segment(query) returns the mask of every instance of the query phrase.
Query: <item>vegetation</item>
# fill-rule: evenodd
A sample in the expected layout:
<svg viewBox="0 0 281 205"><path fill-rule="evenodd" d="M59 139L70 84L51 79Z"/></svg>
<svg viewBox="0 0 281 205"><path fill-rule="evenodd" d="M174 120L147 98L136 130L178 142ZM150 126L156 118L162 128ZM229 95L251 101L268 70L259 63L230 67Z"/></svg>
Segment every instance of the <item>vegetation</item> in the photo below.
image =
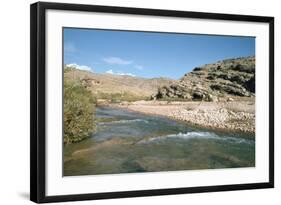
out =
<svg viewBox="0 0 281 205"><path fill-rule="evenodd" d="M67 66L65 66L64 69L64 73L67 73L71 71L75 70L75 67Z"/></svg>
<svg viewBox="0 0 281 205"><path fill-rule="evenodd" d="M78 142L90 136L91 133L95 131L95 107L96 101L91 92L84 87L83 87L81 83L65 79L64 82L64 144L68 144Z"/></svg>
<svg viewBox="0 0 281 205"><path fill-rule="evenodd" d="M150 99L149 96L141 96L135 95L131 93L127 92L119 93L106 93L100 92L96 94L98 100L99 99L103 99L107 100L112 103L118 103L124 101L132 102L140 100L148 100Z"/></svg>

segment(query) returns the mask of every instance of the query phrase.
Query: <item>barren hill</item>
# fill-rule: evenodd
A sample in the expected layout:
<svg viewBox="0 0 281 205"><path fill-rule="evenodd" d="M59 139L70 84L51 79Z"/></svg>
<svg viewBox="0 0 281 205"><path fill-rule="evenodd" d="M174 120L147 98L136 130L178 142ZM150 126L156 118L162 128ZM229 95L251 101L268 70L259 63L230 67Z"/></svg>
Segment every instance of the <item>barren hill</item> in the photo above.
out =
<svg viewBox="0 0 281 205"><path fill-rule="evenodd" d="M205 66L194 68L192 72L186 74L178 81L174 82L168 86L164 85L154 94L152 96L153 99L178 99L195 100L212 101L216 101L220 98L231 97L251 97L255 96L255 57L242 57L244 58L229 59L216 62L216 63L204 65Z"/></svg>
<svg viewBox="0 0 281 205"><path fill-rule="evenodd" d="M136 100L149 99L153 93L157 92L158 88L172 84L175 80L170 79L166 78L154 78L150 79L135 77L124 75L102 74L76 69L72 67L68 67L65 69L64 76L65 80L79 81L86 87L92 91L95 96L102 99L111 99L113 98L121 100Z"/></svg>

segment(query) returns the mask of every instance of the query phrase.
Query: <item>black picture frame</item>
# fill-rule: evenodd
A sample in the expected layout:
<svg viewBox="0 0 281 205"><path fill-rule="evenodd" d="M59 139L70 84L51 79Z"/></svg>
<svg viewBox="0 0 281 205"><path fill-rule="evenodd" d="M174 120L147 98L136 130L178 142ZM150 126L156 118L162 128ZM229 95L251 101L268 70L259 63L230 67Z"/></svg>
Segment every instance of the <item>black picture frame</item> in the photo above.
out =
<svg viewBox="0 0 281 205"><path fill-rule="evenodd" d="M91 5L73 4L57 3L39 2L31 5L30 10L30 103L30 200L39 203L84 200L91 200L117 198L150 196L159 195L182 194L190 193L224 191L269 188L274 188L274 18L272 17L210 13L194 12L167 10L161 10L141 8L116 7ZM161 189L114 192L66 195L52 196L46 196L46 153L45 155L46 147L46 129L45 125L46 109L46 86L45 75L46 71L45 65L46 61L45 56L45 48L46 50L45 39L46 11L47 9L74 11L131 14L153 16L159 16L202 19L208 19L253 22L261 22L269 24L269 117L269 181L261 183L235 184L215 186L194 187Z"/></svg>

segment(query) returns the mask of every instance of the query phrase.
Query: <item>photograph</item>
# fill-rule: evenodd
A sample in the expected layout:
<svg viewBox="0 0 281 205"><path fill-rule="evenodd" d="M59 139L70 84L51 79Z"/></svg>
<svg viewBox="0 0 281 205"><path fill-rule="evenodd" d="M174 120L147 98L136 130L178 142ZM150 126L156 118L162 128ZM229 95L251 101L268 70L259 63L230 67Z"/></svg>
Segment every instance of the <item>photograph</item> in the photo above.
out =
<svg viewBox="0 0 281 205"><path fill-rule="evenodd" d="M274 114L275 110L274 101L274 16L253 15L249 12L233 14L222 8L209 12L205 10L164 7L156 6L152 8L148 5L144 7L47 2L37 2L30 5L30 181L30 200L37 203L76 201L201 193L274 188Z"/></svg>
<svg viewBox="0 0 281 205"><path fill-rule="evenodd" d="M69 27L64 27L62 31L63 39L63 63L62 67L63 77L63 137L62 141L63 151L63 176L73 176L178 171L199 171L209 169L224 169L251 168L255 167L255 60L256 40L255 36L212 35L196 33L183 33L140 31Z"/></svg>

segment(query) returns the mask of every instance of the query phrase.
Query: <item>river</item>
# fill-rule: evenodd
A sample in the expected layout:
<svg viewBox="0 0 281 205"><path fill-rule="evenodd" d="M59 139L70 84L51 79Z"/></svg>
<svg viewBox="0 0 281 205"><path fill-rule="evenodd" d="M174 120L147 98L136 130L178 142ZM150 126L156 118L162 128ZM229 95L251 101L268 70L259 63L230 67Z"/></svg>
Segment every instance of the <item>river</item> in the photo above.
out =
<svg viewBox="0 0 281 205"><path fill-rule="evenodd" d="M218 131L192 126L185 123L158 116L151 116L137 113L121 109L105 107L98 107L96 111L97 125L97 130L91 137L81 142L64 146L64 176L107 174L142 172L165 171L190 170L225 168L255 167L255 139L254 134L250 134Z"/></svg>

